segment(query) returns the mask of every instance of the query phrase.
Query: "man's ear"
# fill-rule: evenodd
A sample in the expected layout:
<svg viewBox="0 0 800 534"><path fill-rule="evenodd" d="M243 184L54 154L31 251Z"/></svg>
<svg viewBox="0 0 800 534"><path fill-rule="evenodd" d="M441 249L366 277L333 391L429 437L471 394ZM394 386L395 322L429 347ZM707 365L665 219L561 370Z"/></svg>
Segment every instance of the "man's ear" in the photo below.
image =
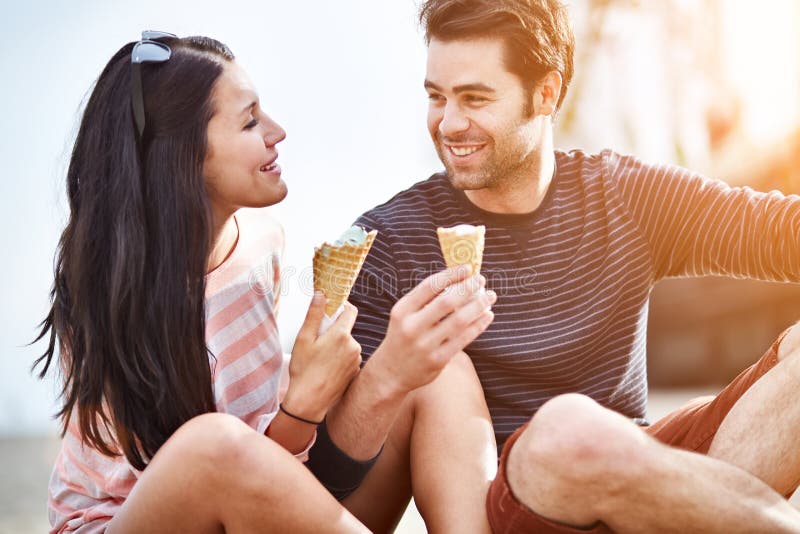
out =
<svg viewBox="0 0 800 534"><path fill-rule="evenodd" d="M555 112L559 99L562 87L562 77L558 71L549 71L538 84L533 93L533 107L535 115L540 115L551 116Z"/></svg>

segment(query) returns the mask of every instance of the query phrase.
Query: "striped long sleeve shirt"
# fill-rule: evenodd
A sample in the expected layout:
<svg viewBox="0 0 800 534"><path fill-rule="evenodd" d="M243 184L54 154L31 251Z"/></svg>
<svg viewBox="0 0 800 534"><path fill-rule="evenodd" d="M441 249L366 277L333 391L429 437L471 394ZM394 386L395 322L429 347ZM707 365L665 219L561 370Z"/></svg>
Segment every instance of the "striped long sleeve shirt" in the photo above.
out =
<svg viewBox="0 0 800 534"><path fill-rule="evenodd" d="M211 353L212 379L217 411L235 415L262 434L277 413L279 395L288 385L275 318L275 311L279 269L279 259L283 249L283 231L275 221L257 210L240 210L235 217L239 230L239 238L231 255L206 277L206 340ZM141 473L133 468L123 456L107 457L82 442L76 426L71 424L62 442L49 485L49 516L53 533L76 532L83 534L104 532L108 523L123 504ZM307 456L307 449L296 456L303 461Z"/></svg>
<svg viewBox="0 0 800 534"><path fill-rule="evenodd" d="M557 151L555 176L541 205L530 214L499 214L486 212L473 205L463 192L452 188L445 174L436 174L361 216L355 223L379 232L349 300L360 310L353 333L368 359L385 335L390 311L395 302L429 275L445 268L435 228L463 224L486 225L482 272L488 287L498 293L494 320L487 330L465 349L473 361L483 387L500 448L512 432L531 418L542 404L559 393L579 392L640 423L645 423L647 394L645 343L649 294L655 282L665 277L717 275L777 281L800 282L800 197L729 186L672 166L653 166L608 150L597 154Z"/></svg>

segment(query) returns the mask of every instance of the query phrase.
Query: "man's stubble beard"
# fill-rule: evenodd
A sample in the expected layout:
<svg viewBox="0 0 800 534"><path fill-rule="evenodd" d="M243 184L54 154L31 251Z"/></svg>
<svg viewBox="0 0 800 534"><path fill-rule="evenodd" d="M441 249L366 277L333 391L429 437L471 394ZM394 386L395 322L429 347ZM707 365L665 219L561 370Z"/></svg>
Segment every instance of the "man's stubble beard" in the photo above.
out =
<svg viewBox="0 0 800 534"><path fill-rule="evenodd" d="M520 151L507 151L511 154L500 154L493 152L488 162L473 172L458 171L449 164L444 156L444 148L441 142L436 139L435 147L440 159L444 165L450 183L456 189L464 191L486 189L500 190L505 189L511 189L530 178L532 172L536 172L538 165L532 166L531 162L537 158L537 150L532 150L523 159L518 159ZM496 146L493 142L483 149L492 149Z"/></svg>

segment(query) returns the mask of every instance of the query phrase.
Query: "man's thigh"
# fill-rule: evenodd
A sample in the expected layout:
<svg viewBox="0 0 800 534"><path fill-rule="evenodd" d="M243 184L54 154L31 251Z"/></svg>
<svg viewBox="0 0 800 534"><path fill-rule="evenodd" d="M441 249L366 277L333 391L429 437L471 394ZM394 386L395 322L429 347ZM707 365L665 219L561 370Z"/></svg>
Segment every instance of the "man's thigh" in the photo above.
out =
<svg viewBox="0 0 800 534"><path fill-rule="evenodd" d="M703 454L707 453L717 431L730 410L747 390L778 363L777 351L785 331L756 363L747 368L741 373L717 395L695 399L663 417L645 429L647 433L664 443L672 446ZM755 426L759 423L754 421Z"/></svg>
<svg viewBox="0 0 800 534"><path fill-rule="evenodd" d="M434 381L408 395L391 430L382 453L360 487L341 503L376 533L392 529L407 506L413 489L418 510L431 531L457 531L488 532L483 505L489 482L495 475L496 450L490 417L481 386L469 357L463 352L453 358Z"/></svg>
<svg viewBox="0 0 800 534"><path fill-rule="evenodd" d="M777 364L777 351L784 332L757 362L744 371L717 395L695 399L664 417L645 429L647 433L665 444L699 453L706 454L720 424L737 400L758 380ZM602 521L587 530L559 523L539 515L528 508L514 496L507 481L506 466L508 451L527 426L525 425L515 432L505 444L497 478L491 485L487 499L487 510L494 533L538 532L550 534L605 533L612 532Z"/></svg>

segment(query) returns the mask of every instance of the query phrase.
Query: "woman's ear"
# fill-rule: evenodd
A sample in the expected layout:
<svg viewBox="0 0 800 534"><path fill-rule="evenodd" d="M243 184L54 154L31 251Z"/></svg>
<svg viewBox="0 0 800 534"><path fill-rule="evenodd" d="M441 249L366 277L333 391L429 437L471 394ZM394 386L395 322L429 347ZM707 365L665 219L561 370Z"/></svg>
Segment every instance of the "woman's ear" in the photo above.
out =
<svg viewBox="0 0 800 534"><path fill-rule="evenodd" d="M562 87L562 77L558 71L550 71L544 77L537 86L533 93L533 109L535 115L539 115L552 116L557 107Z"/></svg>

